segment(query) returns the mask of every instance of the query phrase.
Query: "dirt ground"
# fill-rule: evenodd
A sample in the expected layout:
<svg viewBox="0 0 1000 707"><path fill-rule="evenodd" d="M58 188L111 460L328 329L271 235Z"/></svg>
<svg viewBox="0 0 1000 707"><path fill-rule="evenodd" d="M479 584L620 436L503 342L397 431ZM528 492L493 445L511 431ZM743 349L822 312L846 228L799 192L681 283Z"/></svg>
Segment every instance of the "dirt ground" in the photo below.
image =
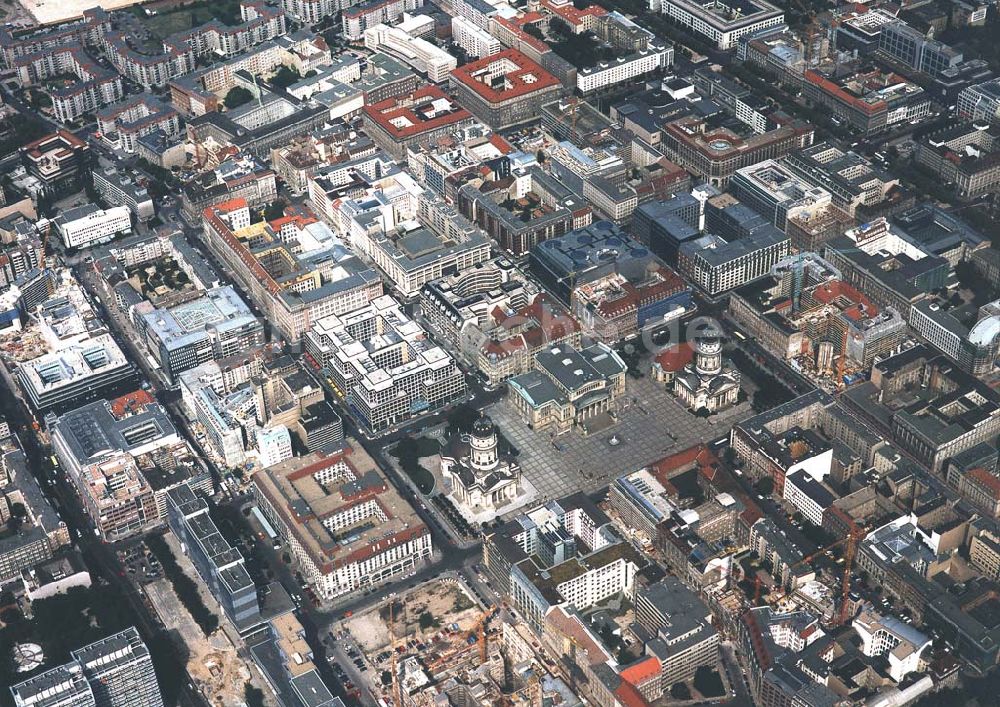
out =
<svg viewBox="0 0 1000 707"><path fill-rule="evenodd" d="M173 593L169 580L159 579L144 588L152 604L167 628L175 630L182 636L189 651L187 670L201 692L211 700L211 704L223 707L242 703L244 698L244 684L252 675L249 668L239 656L235 647L224 631L218 630L208 637L204 635Z"/></svg>
<svg viewBox="0 0 1000 707"><path fill-rule="evenodd" d="M41 25L51 24L81 17L84 11L93 7L99 6L107 10L119 9L142 3L142 0L19 0L19 4Z"/></svg>
<svg viewBox="0 0 1000 707"><path fill-rule="evenodd" d="M461 632L467 632L475 626L482 611L458 583L446 580L438 580L420 586L393 600L392 621L394 635L397 641L406 637L430 636L457 623ZM353 618L347 622L347 628L366 653L376 652L388 646L390 642L388 621L389 617L389 602L385 602L377 608ZM424 616L424 628L421 627L421 616Z"/></svg>

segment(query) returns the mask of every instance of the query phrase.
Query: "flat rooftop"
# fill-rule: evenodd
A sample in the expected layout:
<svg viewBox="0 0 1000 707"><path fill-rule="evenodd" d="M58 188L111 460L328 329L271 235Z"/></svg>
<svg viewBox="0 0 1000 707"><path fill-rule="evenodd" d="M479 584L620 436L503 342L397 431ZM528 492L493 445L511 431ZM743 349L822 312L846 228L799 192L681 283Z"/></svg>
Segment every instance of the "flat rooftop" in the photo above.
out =
<svg viewBox="0 0 1000 707"><path fill-rule="evenodd" d="M428 533L427 529L413 509L385 479L373 459L357 443L331 456L316 452L307 456L292 458L257 472L253 479L259 490L269 501L299 543L324 573L329 573L335 564L361 561L391 546Z"/></svg>

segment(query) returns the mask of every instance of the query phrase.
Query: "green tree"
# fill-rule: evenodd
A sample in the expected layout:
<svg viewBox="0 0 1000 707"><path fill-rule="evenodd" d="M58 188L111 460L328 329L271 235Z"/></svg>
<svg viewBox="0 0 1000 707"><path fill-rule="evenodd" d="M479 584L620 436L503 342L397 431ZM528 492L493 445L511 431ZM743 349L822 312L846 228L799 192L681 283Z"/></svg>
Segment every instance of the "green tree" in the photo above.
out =
<svg viewBox="0 0 1000 707"><path fill-rule="evenodd" d="M253 94L247 89L241 86L235 86L227 93L224 99L224 104L227 109L233 109L243 105L249 102L253 99Z"/></svg>
<svg viewBox="0 0 1000 707"><path fill-rule="evenodd" d="M244 695L246 703L249 707L264 707L265 704L263 692L255 687L249 682L245 682Z"/></svg>
<svg viewBox="0 0 1000 707"><path fill-rule="evenodd" d="M418 622L421 630L426 631L438 624L438 622L434 615L426 611L419 614Z"/></svg>
<svg viewBox="0 0 1000 707"><path fill-rule="evenodd" d="M297 82L302 78L298 70L293 67L281 66L275 74L271 77L270 82L275 87L284 89Z"/></svg>

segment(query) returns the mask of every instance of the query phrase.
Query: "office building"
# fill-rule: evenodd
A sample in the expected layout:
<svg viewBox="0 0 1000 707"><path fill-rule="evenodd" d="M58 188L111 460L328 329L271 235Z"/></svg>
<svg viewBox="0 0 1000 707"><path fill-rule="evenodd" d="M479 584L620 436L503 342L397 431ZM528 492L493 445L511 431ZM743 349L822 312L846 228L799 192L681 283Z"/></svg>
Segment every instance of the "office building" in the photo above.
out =
<svg viewBox="0 0 1000 707"><path fill-rule="evenodd" d="M746 284L767 275L775 264L788 254L789 239L775 227L767 226L750 235L728 242L719 236L710 234L686 242L679 248L678 269L681 274L712 297Z"/></svg>
<svg viewBox="0 0 1000 707"><path fill-rule="evenodd" d="M809 214L818 213L832 204L831 194L821 187L811 185L774 160L766 160L757 164L737 170L730 182L730 192L739 200L766 218L781 231L786 232L788 220L795 217L808 218Z"/></svg>
<svg viewBox="0 0 1000 707"><path fill-rule="evenodd" d="M698 667L713 667L718 659L719 635L713 624L712 613L701 599L689 589L676 577L670 576L649 586L640 588L635 594L635 621L654 637L647 644L647 650L658 658L661 664L660 680L667 689L674 684L692 679Z"/></svg>
<svg viewBox="0 0 1000 707"><path fill-rule="evenodd" d="M900 19L883 25L879 36L879 51L896 61L911 69L926 74L932 78L937 78L948 70L958 68L964 62L962 53L939 41L930 38Z"/></svg>
<svg viewBox="0 0 1000 707"><path fill-rule="evenodd" d="M650 7L653 11L659 11L694 33L705 38L722 50L734 48L741 38L766 29L783 25L784 15L781 9L762 0L735 0L723 2L700 2L696 0L653 0Z"/></svg>
<svg viewBox="0 0 1000 707"><path fill-rule="evenodd" d="M38 674L22 682L10 687L15 707L97 707L94 694L80 666L74 662L66 665L56 667Z"/></svg>
<svg viewBox="0 0 1000 707"><path fill-rule="evenodd" d="M74 401L97 395L131 377L134 373L133 367L110 334L101 334L80 342L68 344L60 349L19 364L14 375L24 391L29 401L36 410L45 410L59 406L72 405Z"/></svg>
<svg viewBox="0 0 1000 707"><path fill-rule="evenodd" d="M501 249L512 256L519 256L528 252L537 244L549 238L561 236L574 228L575 216L585 210L586 217L590 215L589 207L584 207L582 199L569 198L567 204L578 207L574 212L558 201L545 199L536 190L523 194L523 205L515 204L511 193L519 191L511 183L493 182L476 186L467 183L459 189L457 202L461 213L479 226L498 243ZM538 181L532 176L532 186Z"/></svg>
<svg viewBox="0 0 1000 707"><path fill-rule="evenodd" d="M165 410L157 404L149 402L136 407L132 395L112 402L99 400L48 420L54 452L70 481L76 486L85 509L101 536L110 541L126 537L164 519L160 512L165 505L161 498L172 485L170 470L177 469L176 480L202 489L211 488L211 477L201 473L181 473L181 462L189 462L193 454L178 435ZM152 486L143 469L157 482L157 488Z"/></svg>
<svg viewBox="0 0 1000 707"><path fill-rule="evenodd" d="M451 87L456 91L459 103L494 130L501 130L537 120L540 116L541 107L555 98L562 92L562 87L555 77L525 55L515 49L506 49L501 52L464 65L451 72Z"/></svg>
<svg viewBox="0 0 1000 707"><path fill-rule="evenodd" d="M373 51L377 51L391 55L409 65L416 71L427 76L428 80L434 83L447 81L449 74L458 67L456 58L443 49L424 38L410 34L403 23L391 27L384 24L378 24L367 28L364 33L365 47ZM411 17L404 13L404 20ZM427 16L419 16L429 20Z"/></svg>
<svg viewBox="0 0 1000 707"><path fill-rule="evenodd" d="M149 651L135 628L130 628L73 651L70 662L39 674L10 688L17 707L162 707L163 701Z"/></svg>
<svg viewBox="0 0 1000 707"><path fill-rule="evenodd" d="M377 273L360 261L326 224L312 217L287 217L271 224L265 221L251 224L249 206L245 199L237 199L205 210L203 220L207 245L212 252L233 274L234 279L250 297L266 319L290 342L298 342L314 324L325 316L343 314L356 309L382 294L382 283Z"/></svg>
<svg viewBox="0 0 1000 707"><path fill-rule="evenodd" d="M791 121L761 134L741 135L725 127L713 127L700 117L692 116L668 122L663 129L662 146L667 157L707 181L713 186L723 188L736 171L768 159L780 158L795 150L812 145L814 133L811 125Z"/></svg>
<svg viewBox="0 0 1000 707"><path fill-rule="evenodd" d="M475 121L471 113L450 98L437 86L427 85L406 96L391 97L379 102L366 104L363 113L366 131L374 142L397 162L405 161L408 150L426 146L434 141L455 131L473 125Z"/></svg>
<svg viewBox="0 0 1000 707"><path fill-rule="evenodd" d="M987 123L960 123L931 133L918 143L914 155L916 162L944 182L959 200L970 201L1000 190L1000 126Z"/></svg>
<svg viewBox="0 0 1000 707"><path fill-rule="evenodd" d="M89 144L67 131L60 130L29 143L21 148L22 160L29 174L39 180L44 190L50 193L80 188L89 171L91 152Z"/></svg>
<svg viewBox="0 0 1000 707"><path fill-rule="evenodd" d="M898 179L873 167L870 161L851 151L845 151L827 142L822 142L792 153L784 158L783 163L808 183L821 187L831 194L833 205L850 216L860 219L879 215L878 210L898 188Z"/></svg>
<svg viewBox="0 0 1000 707"><path fill-rule="evenodd" d="M466 389L464 375L453 360L444 350L430 342L420 325L405 315L399 303L385 295L352 312L322 318L305 337L305 350L318 365L326 367L335 385L367 429L376 432L406 421L414 416L435 411L464 396Z"/></svg>
<svg viewBox="0 0 1000 707"><path fill-rule="evenodd" d="M203 580L238 631L244 633L257 628L262 621L256 587L244 566L244 558L221 534L210 517L208 506L204 499L194 495L190 488L181 486L167 493L167 522L185 553L191 560Z"/></svg>
<svg viewBox="0 0 1000 707"><path fill-rule="evenodd" d="M73 662L80 666L94 694L95 702L98 707L162 707L163 701L150 653L134 626L123 631L71 652Z"/></svg>
<svg viewBox="0 0 1000 707"><path fill-rule="evenodd" d="M316 453L287 460L269 468L259 470L253 477L253 490L260 509L296 557L306 582L312 586L318 596L327 600L363 588L371 588L390 578L416 569L432 555L431 533L413 509L384 478L372 458L360 447L350 447L343 452L330 455Z"/></svg>
<svg viewBox="0 0 1000 707"><path fill-rule="evenodd" d="M333 218L342 231L350 234L355 251L362 253L376 265L401 296L408 298L416 296L423 284L451 273L459 273L485 262L490 256L490 241L481 230L437 194L422 188L407 173L398 171L374 182L355 197L342 199L334 206Z"/></svg>
<svg viewBox="0 0 1000 707"><path fill-rule="evenodd" d="M546 614L555 606L583 611L617 593L632 591L637 572L646 565L646 560L616 533L605 515L582 492L532 508L485 535L483 554L485 570L493 585L536 634L541 634Z"/></svg>
<svg viewBox="0 0 1000 707"><path fill-rule="evenodd" d="M116 206L103 210L92 203L62 211L53 222L66 248L70 249L83 248L98 244L109 242L118 236L130 234L132 229L131 214L129 209L124 206Z"/></svg>
<svg viewBox="0 0 1000 707"><path fill-rule="evenodd" d="M250 351L264 344L264 327L232 287L227 285L206 291L199 297L171 307L154 309L137 315L139 330L144 333L146 345L167 375L174 381L182 373L210 360L225 358Z"/></svg>
<svg viewBox="0 0 1000 707"><path fill-rule="evenodd" d="M54 552L70 543L69 531L43 493L39 484L30 472L24 452L18 450L6 452L0 460L0 522L6 524L9 530L0 537L0 582L8 582L19 577L21 572L51 558ZM13 520L15 503L23 505L26 513L19 525Z"/></svg>
<svg viewBox="0 0 1000 707"><path fill-rule="evenodd" d="M959 93L955 109L957 116L962 119L975 122L1000 123L1000 78L994 78L987 81L967 87Z"/></svg>

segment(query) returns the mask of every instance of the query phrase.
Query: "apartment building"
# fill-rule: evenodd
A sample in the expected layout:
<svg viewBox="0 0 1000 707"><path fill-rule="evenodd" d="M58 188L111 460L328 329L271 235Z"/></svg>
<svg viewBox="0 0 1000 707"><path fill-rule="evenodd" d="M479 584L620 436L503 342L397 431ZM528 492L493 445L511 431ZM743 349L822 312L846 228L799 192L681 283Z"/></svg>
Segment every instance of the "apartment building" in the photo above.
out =
<svg viewBox="0 0 1000 707"><path fill-rule="evenodd" d="M501 50L501 44L499 40L488 32L482 29L463 16L452 16L452 34L454 41L466 51L471 58L480 58L498 54Z"/></svg>
<svg viewBox="0 0 1000 707"><path fill-rule="evenodd" d="M18 33L16 38L9 28L0 28L0 54L6 67L11 68L17 59L23 56L48 51L65 44L79 43L88 46L96 46L104 34L111 31L111 22L109 14L102 8L96 7L83 11L81 20L63 23L54 27L42 27L32 31Z"/></svg>
<svg viewBox="0 0 1000 707"><path fill-rule="evenodd" d="M396 25L403 17L404 13L411 12L423 6L423 0L371 0L371 1L355 5L344 9L342 13L342 29L344 37L353 42L364 40L366 30L379 24L390 25Z"/></svg>
<svg viewBox="0 0 1000 707"><path fill-rule="evenodd" d="M113 166L103 170L93 170L92 175L94 188L104 202L114 206L125 206L140 221L147 221L155 215L153 202L146 188L139 186L131 177L119 172Z"/></svg>
<svg viewBox="0 0 1000 707"><path fill-rule="evenodd" d="M128 97L127 100L105 108L97 113L98 128L104 140L123 152L130 153L136 152L140 138L160 130L168 139L180 136L182 123L179 113L172 107L164 103L152 94L144 93Z"/></svg>

